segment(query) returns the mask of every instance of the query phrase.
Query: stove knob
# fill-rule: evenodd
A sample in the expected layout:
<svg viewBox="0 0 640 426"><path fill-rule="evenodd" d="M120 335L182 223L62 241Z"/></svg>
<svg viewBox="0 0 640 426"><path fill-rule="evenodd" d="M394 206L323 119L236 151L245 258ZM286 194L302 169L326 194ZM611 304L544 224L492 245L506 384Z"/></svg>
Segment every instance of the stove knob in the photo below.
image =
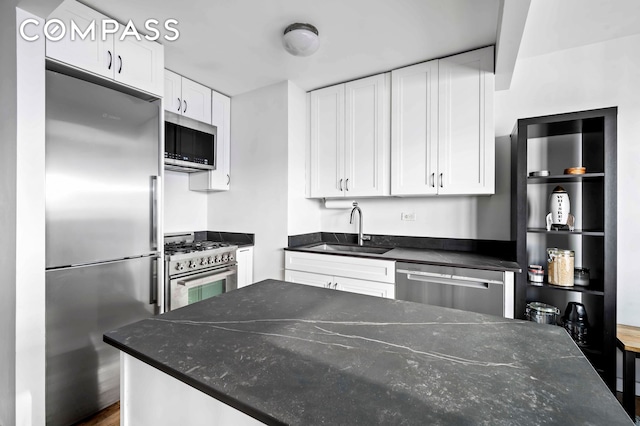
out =
<svg viewBox="0 0 640 426"><path fill-rule="evenodd" d="M216 255L215 259L215 263L220 263L222 261L222 257L220 255Z"/></svg>
<svg viewBox="0 0 640 426"><path fill-rule="evenodd" d="M214 262L214 260L210 255L207 259L207 263L209 264L213 264Z"/></svg>
<svg viewBox="0 0 640 426"><path fill-rule="evenodd" d="M184 270L185 266L184 263L178 263L175 268L180 271Z"/></svg>
<svg viewBox="0 0 640 426"><path fill-rule="evenodd" d="M222 259L224 262L228 262L229 261L229 257L228 253L224 253Z"/></svg>
<svg viewBox="0 0 640 426"><path fill-rule="evenodd" d="M201 265L207 265L207 263L208 263L206 258L202 258L200 262Z"/></svg>
<svg viewBox="0 0 640 426"><path fill-rule="evenodd" d="M235 258L234 254L233 253L229 253L229 261L233 261Z"/></svg>
<svg viewBox="0 0 640 426"><path fill-rule="evenodd" d="M196 268L196 265L197 267L196 261L191 261L189 265L190 268Z"/></svg>

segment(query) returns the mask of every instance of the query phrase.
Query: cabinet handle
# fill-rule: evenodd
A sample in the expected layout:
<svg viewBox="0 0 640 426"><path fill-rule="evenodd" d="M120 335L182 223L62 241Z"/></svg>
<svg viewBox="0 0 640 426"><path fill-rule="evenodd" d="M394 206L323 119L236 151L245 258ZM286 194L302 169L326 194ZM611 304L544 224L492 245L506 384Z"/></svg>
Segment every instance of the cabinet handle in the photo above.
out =
<svg viewBox="0 0 640 426"><path fill-rule="evenodd" d="M118 58L120 63L118 73L120 74L122 70L123 63L122 59L120 55L118 55Z"/></svg>
<svg viewBox="0 0 640 426"><path fill-rule="evenodd" d="M183 112L184 113L186 113L187 109L187 101L185 100L183 100L184 105Z"/></svg>
<svg viewBox="0 0 640 426"><path fill-rule="evenodd" d="M349 178L347 178L345 182L345 187L346 191L349 191L348 182L349 182Z"/></svg>
<svg viewBox="0 0 640 426"><path fill-rule="evenodd" d="M178 102L178 106L177 108L178 112L180 111L181 107L181 105L182 103L180 98L177 98Z"/></svg>
<svg viewBox="0 0 640 426"><path fill-rule="evenodd" d="M227 182L227 186L230 185L230 176L231 175L227 174L228 181Z"/></svg>
<svg viewBox="0 0 640 426"><path fill-rule="evenodd" d="M431 174L431 187L435 187L435 172Z"/></svg>
<svg viewBox="0 0 640 426"><path fill-rule="evenodd" d="M113 57L111 52L109 51L111 50L108 50L109 60L108 69L110 70L112 66Z"/></svg>
<svg viewBox="0 0 640 426"><path fill-rule="evenodd" d="M440 173L439 177L440 181L439 187L440 186L442 189L443 185L443 173Z"/></svg>
<svg viewBox="0 0 640 426"><path fill-rule="evenodd" d="M339 190L342 191L343 191L343 189L342 185L343 179L340 179L339 182Z"/></svg>

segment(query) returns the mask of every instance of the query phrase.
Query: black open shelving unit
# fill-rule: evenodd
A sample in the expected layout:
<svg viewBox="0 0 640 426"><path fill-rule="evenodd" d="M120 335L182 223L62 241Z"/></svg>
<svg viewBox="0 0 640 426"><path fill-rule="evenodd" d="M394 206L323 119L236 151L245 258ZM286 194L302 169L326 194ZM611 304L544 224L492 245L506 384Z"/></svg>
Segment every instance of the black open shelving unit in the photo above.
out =
<svg viewBox="0 0 640 426"><path fill-rule="evenodd" d="M511 136L512 146L512 238L516 243L516 257L524 272L515 275L515 317L523 319L527 302L538 301L557 306L563 313L568 301L582 302L586 307L590 325L588 345L579 346L611 390L615 392L616 372L616 309L617 255L616 251L617 229L616 223L617 189L617 107L529 118L518 120ZM589 286L562 287L545 283L532 283L527 280L527 264L542 264L546 270L546 247L556 247L574 250L576 254L575 265L589 268L591 272ZM566 189L571 200L571 212L576 218L576 230L546 230L544 218L548 212L548 196L558 184ZM563 174L564 169L584 165L587 173L580 175ZM549 170L549 176L529 176L529 172Z"/></svg>

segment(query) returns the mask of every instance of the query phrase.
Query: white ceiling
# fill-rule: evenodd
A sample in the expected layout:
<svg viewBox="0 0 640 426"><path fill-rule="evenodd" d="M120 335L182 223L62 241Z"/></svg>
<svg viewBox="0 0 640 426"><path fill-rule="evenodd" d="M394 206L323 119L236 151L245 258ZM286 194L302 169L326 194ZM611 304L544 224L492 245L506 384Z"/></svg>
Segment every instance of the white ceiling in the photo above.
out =
<svg viewBox="0 0 640 426"><path fill-rule="evenodd" d="M525 28L525 32L519 52L519 58L526 58L632 35L640 33L640 0L533 0L530 7Z"/></svg>
<svg viewBox="0 0 640 426"><path fill-rule="evenodd" d="M165 42L165 67L231 96L289 79L305 91L488 45L495 44L500 0L189 0L185 1L133 0L80 0L107 15L124 22L132 18L138 27L148 18L165 19L174 18L179 21L180 38L174 42ZM281 35L285 27L294 22L307 22L317 26L322 44L314 55L304 58L291 56L282 49Z"/></svg>

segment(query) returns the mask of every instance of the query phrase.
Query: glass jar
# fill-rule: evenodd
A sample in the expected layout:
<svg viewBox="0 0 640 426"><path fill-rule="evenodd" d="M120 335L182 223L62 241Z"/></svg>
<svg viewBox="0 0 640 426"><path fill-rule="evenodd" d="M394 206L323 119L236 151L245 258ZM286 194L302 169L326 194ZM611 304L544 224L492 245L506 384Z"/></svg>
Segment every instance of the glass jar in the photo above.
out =
<svg viewBox="0 0 640 426"><path fill-rule="evenodd" d="M574 286L574 272L575 254L573 250L568 250L556 248L547 248L548 266L548 280L549 284L561 286Z"/></svg>

